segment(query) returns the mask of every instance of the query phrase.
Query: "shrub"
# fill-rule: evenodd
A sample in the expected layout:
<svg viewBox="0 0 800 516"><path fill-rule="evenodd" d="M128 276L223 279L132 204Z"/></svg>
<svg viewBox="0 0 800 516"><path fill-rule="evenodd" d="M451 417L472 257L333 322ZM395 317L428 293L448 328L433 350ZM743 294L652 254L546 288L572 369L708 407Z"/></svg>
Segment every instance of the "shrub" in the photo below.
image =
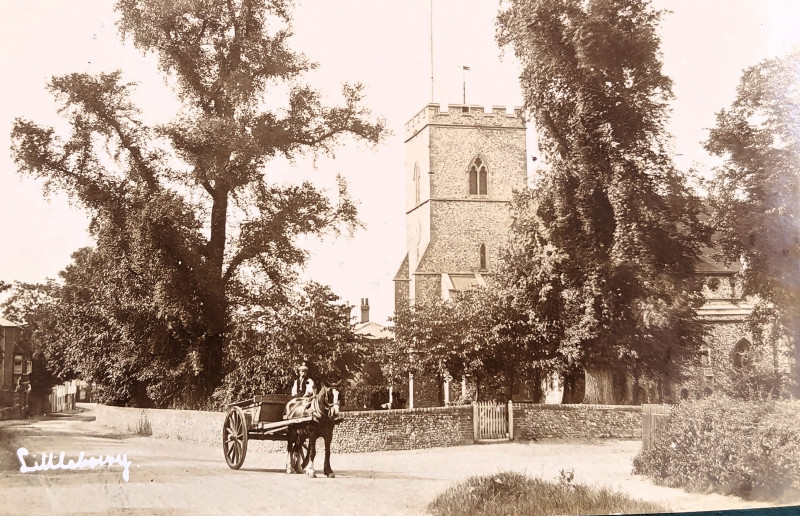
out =
<svg viewBox="0 0 800 516"><path fill-rule="evenodd" d="M512 515L523 514L531 516L558 514L597 514L666 512L666 509L656 504L630 498L626 495L603 488L597 488L571 483L571 476L562 471L561 482L550 482L512 472L503 472L495 475L473 477L448 489L429 504L428 509L435 516L476 515Z"/></svg>
<svg viewBox="0 0 800 516"><path fill-rule="evenodd" d="M676 407L651 441L651 448L640 452L633 460L634 473L650 476L658 483L669 486L770 500L786 501L800 495L800 431L797 427L798 404L785 402L752 402L720 397L713 397L706 400L684 403Z"/></svg>

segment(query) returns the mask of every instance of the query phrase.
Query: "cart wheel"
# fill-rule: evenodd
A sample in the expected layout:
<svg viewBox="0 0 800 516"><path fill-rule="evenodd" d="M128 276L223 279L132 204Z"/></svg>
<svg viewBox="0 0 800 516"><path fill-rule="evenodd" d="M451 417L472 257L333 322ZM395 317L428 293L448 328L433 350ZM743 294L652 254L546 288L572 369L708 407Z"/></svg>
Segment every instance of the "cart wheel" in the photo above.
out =
<svg viewBox="0 0 800 516"><path fill-rule="evenodd" d="M232 469L239 469L244 461L247 449L248 433L245 416L241 408L237 407L232 407L226 416L223 427L223 449L228 466Z"/></svg>

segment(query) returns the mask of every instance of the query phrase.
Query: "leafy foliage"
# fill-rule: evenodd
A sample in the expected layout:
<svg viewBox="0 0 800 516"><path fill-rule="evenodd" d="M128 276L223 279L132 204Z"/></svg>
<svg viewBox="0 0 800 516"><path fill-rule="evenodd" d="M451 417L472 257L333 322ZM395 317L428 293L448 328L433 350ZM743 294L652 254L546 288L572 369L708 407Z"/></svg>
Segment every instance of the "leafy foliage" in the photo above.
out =
<svg viewBox="0 0 800 516"><path fill-rule="evenodd" d="M561 482L551 482L513 472L501 472L494 475L470 478L448 489L429 504L428 510L436 516L459 515L512 515L523 514L535 516L546 516L554 514L614 514L667 512L665 508L656 504L630 498L626 495L603 488L597 488L571 483L571 472L566 474L562 469Z"/></svg>
<svg viewBox="0 0 800 516"><path fill-rule="evenodd" d="M32 395L37 396L49 395L52 386L57 383L59 378L54 374L55 369L47 360L47 347L50 335L55 326L50 310L54 302L53 296L58 287L53 281L42 284L35 284L20 282L15 282L11 284L0 282L0 291L9 290L6 298L0 305L0 313L6 318L21 325L24 329L23 335L31 347L33 367L29 378Z"/></svg>
<svg viewBox="0 0 800 516"><path fill-rule="evenodd" d="M63 293L70 309L57 315L73 319L60 321L79 334L67 363L110 388L118 401L201 404L224 378L223 352L231 335L237 331L235 315L241 307L273 307L285 300L295 281L295 268L305 262L306 254L296 244L298 237L355 228L356 210L341 179L336 203L309 183L298 185L271 184L268 176L270 159L281 156L291 159L307 152L330 153L346 134L375 144L385 134L384 122L374 120L363 106L361 85L344 85L342 106L324 106L318 93L298 80L314 64L289 49L290 4L279 0L165 2L158 0L118 0L119 31L144 53L156 53L163 74L175 88L182 108L173 122L157 127L146 126L129 97L133 85L124 81L120 71L93 76L79 73L52 78L48 84L72 130L66 137L28 120L17 119L12 130L12 154L21 173L42 180L45 190L62 190L89 213L96 249L83 252L67 272L71 286ZM145 383L131 386L132 377ZM109 351L118 346L119 357Z"/></svg>
<svg viewBox="0 0 800 516"><path fill-rule="evenodd" d="M786 501L797 500L800 495L800 433L797 427L798 403L741 401L725 397L713 397L703 401L684 403L674 408L667 421L655 435L650 449L641 451L634 459L634 473L650 476L658 483L670 486L755 498Z"/></svg>
<svg viewBox="0 0 800 516"><path fill-rule="evenodd" d="M726 161L718 168L710 187L713 210L713 224L718 233L722 254L730 261L742 259L745 265L741 273L744 294L758 296L758 304L750 320L757 346L775 346L782 339L793 355L794 365L793 378L796 388L800 383L797 341L800 337L800 136L800 53L795 52L782 58L770 59L745 70L738 86L736 99L730 108L717 113L717 126L712 129L705 148Z"/></svg>
<svg viewBox="0 0 800 516"><path fill-rule="evenodd" d="M241 329L231 337L226 350L226 368L229 372L213 396L217 406L265 393L289 393L299 364L305 360L309 367L309 375L316 383L323 382L339 385L357 375L365 361L367 346L353 333L350 321L351 306L344 303L326 286L311 282L303 286L303 290L292 295L287 303L255 315L250 313L250 320L238 322L237 327Z"/></svg>
<svg viewBox="0 0 800 516"><path fill-rule="evenodd" d="M463 337L466 331L466 314L453 302L438 299L430 302L421 302L412 306L404 306L396 312L393 318L395 339L397 347L382 354L391 361L388 364L392 371L408 370L417 373L427 374L437 379L437 384L441 384L444 377L448 374L459 376L465 373L466 361ZM443 403L443 393L439 392L439 401Z"/></svg>
<svg viewBox="0 0 800 516"><path fill-rule="evenodd" d="M443 378L448 374L456 378L469 374L479 387L479 396L487 395L496 388L500 389L499 397L510 399L515 386L534 376L536 371L556 362L556 352L547 323L506 291L495 286L490 286L460 293L455 299L445 301L439 300L401 308L394 317L394 330L397 347L394 355L387 358L400 362L393 367L398 370L405 368Z"/></svg>
<svg viewBox="0 0 800 516"><path fill-rule="evenodd" d="M506 261L510 266L508 282L515 290L528 293L524 297L558 336L562 357L587 369L586 402L615 403L608 381L612 370L658 378L674 375L699 346L702 330L693 313L702 301L693 273L705 227L699 222L700 204L686 186L686 178L674 169L667 151L664 127L672 82L662 73L657 30L660 13L652 9L647 0L514 0L500 14L498 24L499 44L511 47L522 65L521 81L526 108L534 120L548 167L531 192L515 201L514 242Z"/></svg>

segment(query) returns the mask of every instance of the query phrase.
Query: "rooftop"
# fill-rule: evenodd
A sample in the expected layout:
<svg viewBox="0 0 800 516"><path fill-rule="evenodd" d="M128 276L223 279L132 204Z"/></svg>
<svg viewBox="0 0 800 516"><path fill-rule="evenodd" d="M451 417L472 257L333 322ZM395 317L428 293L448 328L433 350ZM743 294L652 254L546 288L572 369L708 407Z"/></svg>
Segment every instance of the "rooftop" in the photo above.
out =
<svg viewBox="0 0 800 516"><path fill-rule="evenodd" d="M371 339L387 339L392 337L392 332L382 325L372 322L359 322L354 327L354 333Z"/></svg>
<svg viewBox="0 0 800 516"><path fill-rule="evenodd" d="M22 325L13 322L6 319L2 317L0 317L0 327L22 327Z"/></svg>

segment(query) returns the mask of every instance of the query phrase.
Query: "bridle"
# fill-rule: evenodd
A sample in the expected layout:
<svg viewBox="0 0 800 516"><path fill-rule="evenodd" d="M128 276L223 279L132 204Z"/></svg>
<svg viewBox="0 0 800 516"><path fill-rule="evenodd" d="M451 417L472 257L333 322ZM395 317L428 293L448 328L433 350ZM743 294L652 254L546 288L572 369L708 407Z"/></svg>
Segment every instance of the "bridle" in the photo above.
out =
<svg viewBox="0 0 800 516"><path fill-rule="evenodd" d="M318 396L313 400L317 406L318 412L329 419L334 419L339 412L339 407L338 390L323 385L320 389ZM333 401L328 403L328 394L333 393Z"/></svg>

